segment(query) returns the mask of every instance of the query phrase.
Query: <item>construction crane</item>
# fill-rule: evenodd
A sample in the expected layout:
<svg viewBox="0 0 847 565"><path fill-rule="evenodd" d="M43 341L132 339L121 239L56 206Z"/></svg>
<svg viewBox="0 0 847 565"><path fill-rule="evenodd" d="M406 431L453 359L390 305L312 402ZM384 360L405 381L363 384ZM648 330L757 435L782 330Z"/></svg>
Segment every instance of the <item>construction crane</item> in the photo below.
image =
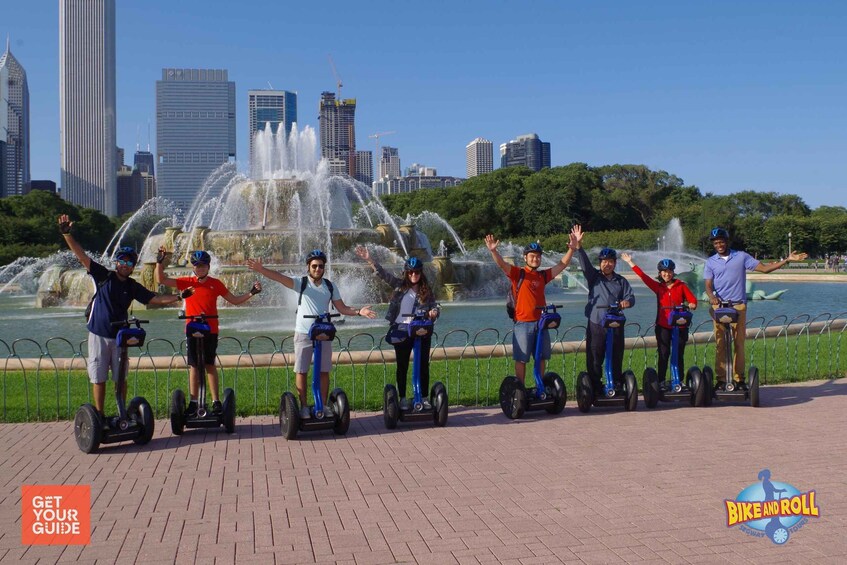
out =
<svg viewBox="0 0 847 565"><path fill-rule="evenodd" d="M336 80L337 92L337 101L341 102L341 91L343 84L341 78L338 73L331 55L329 53L328 58L332 71Z"/></svg>
<svg viewBox="0 0 847 565"><path fill-rule="evenodd" d="M392 130L392 131L379 132L372 134L367 137L374 138L376 147L375 146L374 160L375 164L374 171L374 177L376 178L378 167L375 165L380 162L379 149L379 137L394 134L397 132Z"/></svg>

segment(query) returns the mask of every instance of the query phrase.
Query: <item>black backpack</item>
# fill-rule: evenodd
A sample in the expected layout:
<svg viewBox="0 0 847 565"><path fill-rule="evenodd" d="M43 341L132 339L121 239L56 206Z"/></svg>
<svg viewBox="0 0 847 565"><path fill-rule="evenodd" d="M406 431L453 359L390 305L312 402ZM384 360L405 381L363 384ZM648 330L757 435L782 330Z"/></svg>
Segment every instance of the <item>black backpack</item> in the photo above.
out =
<svg viewBox="0 0 847 565"><path fill-rule="evenodd" d="M96 297L99 292L111 278L111 273L105 280L99 283L96 283L96 287L95 292L89 302L85 310L85 318L87 322L90 317L93 306L93 303Z"/></svg>
<svg viewBox="0 0 847 565"><path fill-rule="evenodd" d="M301 304L303 294L308 284L308 279L306 275L301 278L301 282L300 289L298 299L298 310ZM326 284L331 296L331 298L334 293L334 287L332 283L328 280L324 278L324 283ZM332 305L332 297L330 300L330 305Z"/></svg>
<svg viewBox="0 0 847 565"><path fill-rule="evenodd" d="M515 308L517 297L517 293L519 292L525 277L525 273L524 269L521 269L517 283L515 292L512 292L511 284L508 292L506 304L506 311L512 321L515 321L515 317L516 313Z"/></svg>

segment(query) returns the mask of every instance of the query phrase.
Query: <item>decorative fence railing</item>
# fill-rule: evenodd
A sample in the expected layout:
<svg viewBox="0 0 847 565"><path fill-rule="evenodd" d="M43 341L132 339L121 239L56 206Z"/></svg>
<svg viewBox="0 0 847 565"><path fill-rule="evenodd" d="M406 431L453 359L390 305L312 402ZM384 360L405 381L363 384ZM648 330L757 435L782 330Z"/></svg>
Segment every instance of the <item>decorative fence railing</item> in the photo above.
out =
<svg viewBox="0 0 847 565"><path fill-rule="evenodd" d="M75 344L62 337L52 337L41 343L31 339L17 339L10 344L0 339L0 359L2 363L2 408L0 422L70 419L81 403L90 401L90 388L85 370L87 341ZM746 363L758 366L762 383L845 376L847 357L841 354L847 325L847 312L835 314L802 315L789 320L785 315L766 320L760 316L747 321ZM496 402L501 379L514 371L511 356L511 333L488 327L473 334L458 329L434 338L431 353L431 382L440 380L446 384L451 404L490 405ZM277 340L261 334L245 341L229 336L220 337L217 362L221 386L236 389L240 414L276 413L281 392L293 389L293 335ZM394 349L384 342L382 334L359 333L334 343L333 385L344 388L354 409L375 409L381 407L383 385L394 380ZM143 348L131 350L129 382L130 396L144 395L159 416L166 413L172 389L188 387L184 344L158 338L147 341ZM553 356L547 368L560 374L572 394L577 375L585 366L585 326L574 326L558 330L553 341ZM632 369L640 380L646 366L656 366L654 327L631 323L626 326L627 341L624 367ZM707 320L692 328L686 352L686 366L714 365L714 335L711 321Z"/></svg>

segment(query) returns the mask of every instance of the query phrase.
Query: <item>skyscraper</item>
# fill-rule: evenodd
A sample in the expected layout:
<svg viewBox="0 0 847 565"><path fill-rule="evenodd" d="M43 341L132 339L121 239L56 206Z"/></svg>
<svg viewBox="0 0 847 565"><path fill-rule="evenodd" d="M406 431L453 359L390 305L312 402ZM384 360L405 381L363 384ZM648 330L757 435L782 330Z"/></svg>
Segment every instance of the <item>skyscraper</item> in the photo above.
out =
<svg viewBox="0 0 847 565"><path fill-rule="evenodd" d="M493 172L493 143L478 136L466 146L466 171L468 179L482 174Z"/></svg>
<svg viewBox="0 0 847 565"><path fill-rule="evenodd" d="M550 167L550 143L541 141L537 134L532 133L520 136L515 140L500 145L501 167L521 166L525 166L535 171Z"/></svg>
<svg viewBox="0 0 847 565"><path fill-rule="evenodd" d="M373 181L373 151L364 151L356 150L356 179L370 187Z"/></svg>
<svg viewBox="0 0 847 565"><path fill-rule="evenodd" d="M380 162L380 179L387 179L396 178L401 176L401 170L399 152L398 148L386 146L382 146L382 154Z"/></svg>
<svg viewBox="0 0 847 565"><path fill-rule="evenodd" d="M60 134L60 151L62 196L67 200L81 206L97 209L109 216L117 215L116 115L115 0L59 0Z"/></svg>
<svg viewBox="0 0 847 565"><path fill-rule="evenodd" d="M343 159L347 164L347 174L355 178L356 174L356 164L355 119L356 99L336 100L334 92L322 92L320 102L319 109L321 156L328 159Z"/></svg>
<svg viewBox="0 0 847 565"><path fill-rule="evenodd" d="M137 149L134 155L134 167L138 167L141 171L155 177L155 159L153 154L149 150L149 145L148 150L144 151Z"/></svg>
<svg viewBox="0 0 847 565"><path fill-rule="evenodd" d="M206 180L214 170L236 156L236 118L235 83L228 80L228 70L214 69L183 69L167 68L162 70L162 79L156 82L157 158L158 163L157 180L158 196L168 199L187 211ZM209 196L219 195L212 192Z"/></svg>
<svg viewBox="0 0 847 565"><path fill-rule="evenodd" d="M252 168L254 161L253 146L255 133L269 125L272 132L276 135L280 124L284 124L286 140L290 134L293 125L297 120L297 95L293 92L278 90L248 90L248 105L249 159Z"/></svg>
<svg viewBox="0 0 847 565"><path fill-rule="evenodd" d="M7 37L6 50L0 57L0 197L24 194L26 185L30 180L30 134L29 111L29 95L26 72L11 52L9 39Z"/></svg>

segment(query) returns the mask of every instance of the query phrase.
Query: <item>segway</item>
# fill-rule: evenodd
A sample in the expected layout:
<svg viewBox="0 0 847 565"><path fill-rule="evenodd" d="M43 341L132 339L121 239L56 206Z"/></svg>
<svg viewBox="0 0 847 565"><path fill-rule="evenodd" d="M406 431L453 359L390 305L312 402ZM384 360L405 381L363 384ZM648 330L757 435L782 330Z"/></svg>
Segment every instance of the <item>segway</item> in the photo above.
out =
<svg viewBox="0 0 847 565"><path fill-rule="evenodd" d="M688 401L693 406L705 406L707 387L699 369L695 365L688 369L685 383L682 382L678 366L679 357L680 329L691 327L692 314L686 305L680 305L672 307L666 307L662 309L668 310L668 323L672 326L671 339L671 351L670 366L671 378L669 388L659 382L656 370L651 367L646 368L643 375L643 393L645 404L650 409L655 408L659 401L668 402Z"/></svg>
<svg viewBox="0 0 847 565"><path fill-rule="evenodd" d="M772 542L778 545L782 545L786 543L790 537L789 528L782 524L779 518L779 515L775 515L768 523L765 528L765 533L768 538L770 538ZM777 500L781 499L782 492L777 492Z"/></svg>
<svg viewBox="0 0 847 565"><path fill-rule="evenodd" d="M607 311L603 319L603 326L606 330L606 341L604 365L605 384L601 384L597 390L588 373L584 371L578 374L576 397L580 412L587 413L592 406L602 407L617 406L623 406L626 411L634 411L637 406L638 391L636 377L631 370L623 371L622 382L616 382L613 373L613 363L614 329L625 327L626 319L618 303L605 307Z"/></svg>
<svg viewBox="0 0 847 565"><path fill-rule="evenodd" d="M759 382L758 369L751 365L748 371L749 387L743 380L739 383L734 382L732 378L734 364L733 359L733 341L731 324L738 322L738 312L734 307L735 302L722 300L718 295L720 306L713 311L714 318L720 325L719 331L724 332L725 352L725 361L727 369L727 377L725 385L721 390L714 387L714 372L708 365L703 367L703 379L706 385L705 401L703 405L710 405L713 400L732 402L749 402L750 406L759 407ZM739 331L746 331L745 327Z"/></svg>
<svg viewBox="0 0 847 565"><path fill-rule="evenodd" d="M448 418L448 399L447 390L443 383L439 381L432 385L429 395L430 409L425 409L423 402L420 379L421 364L422 360L421 341L425 338L431 336L434 330L434 323L429 317L429 311L425 308L418 308L414 314L405 314L413 318L408 325L409 338L414 340L413 351L413 369L412 373L413 405L405 409L400 406L398 391L394 384L387 384L384 389L384 421L387 429L396 429L398 421L411 422L431 422L440 427L445 426Z"/></svg>
<svg viewBox="0 0 847 565"><path fill-rule="evenodd" d="M316 319L309 331L309 337L312 341L313 347L312 390L316 405L310 409L310 417L306 419L300 417L298 400L292 392L285 392L281 397L279 410L280 428L281 435L289 440L295 439L299 431L313 431L331 429L338 435L346 435L350 424L350 408L346 393L340 388L335 388L330 392L328 400L333 407L334 415L330 417L325 414L320 384L322 346L324 342L331 342L335 337L336 329L330 318L341 315L325 313L320 315L307 315L303 318Z"/></svg>
<svg viewBox="0 0 847 565"><path fill-rule="evenodd" d="M120 349L120 361L115 395L118 411L118 416L103 418L93 405L89 403L83 404L76 413L74 423L74 434L77 444L81 451L88 453L96 452L100 445L131 440L139 445L146 445L152 438L155 428L153 411L146 399L140 396L132 398L127 409L121 394L129 370L128 347L143 347L146 333L141 324L150 322L133 316L126 320L112 323L112 327L120 327L116 339L117 345Z"/></svg>
<svg viewBox="0 0 847 565"><path fill-rule="evenodd" d="M567 398L566 388L563 381L557 373L547 372L542 376L540 362L542 350L542 331L558 328L561 323L561 316L555 311L563 305L550 304L539 308L543 312L537 324L538 330L536 334L533 373L536 387L526 389L524 383L514 376L508 376L502 381L499 391L500 406L504 414L510 419L519 419L528 411L545 409L549 414L560 414L564 409Z"/></svg>
<svg viewBox="0 0 847 565"><path fill-rule="evenodd" d="M223 393L222 408L219 413L208 409L206 402L206 361L204 357L204 343L206 336L210 335L211 329L206 320L218 318L218 316L202 314L188 316L181 312L177 319L184 320L190 320L186 327L186 334L188 338L194 340L198 366L199 382L197 410L191 414L186 413L186 397L182 390L176 389L172 392L170 411L170 418L172 433L181 436L186 428L215 428L223 424L225 432L229 434L233 433L235 429L236 399L233 389L227 387Z"/></svg>

